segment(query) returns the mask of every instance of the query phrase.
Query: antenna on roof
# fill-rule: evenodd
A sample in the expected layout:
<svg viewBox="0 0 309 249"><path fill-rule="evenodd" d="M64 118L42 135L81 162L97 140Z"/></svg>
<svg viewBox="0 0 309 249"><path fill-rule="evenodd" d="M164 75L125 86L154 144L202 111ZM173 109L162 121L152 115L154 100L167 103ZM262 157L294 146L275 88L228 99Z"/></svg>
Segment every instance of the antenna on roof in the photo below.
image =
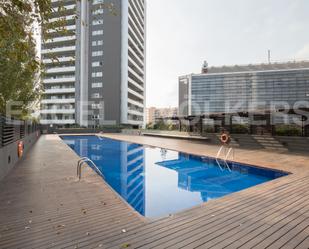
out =
<svg viewBox="0 0 309 249"><path fill-rule="evenodd" d="M203 63L202 70L202 74L204 74L208 73L208 65L207 61L204 61Z"/></svg>
<svg viewBox="0 0 309 249"><path fill-rule="evenodd" d="M269 48L268 51L268 63L271 64L271 52Z"/></svg>

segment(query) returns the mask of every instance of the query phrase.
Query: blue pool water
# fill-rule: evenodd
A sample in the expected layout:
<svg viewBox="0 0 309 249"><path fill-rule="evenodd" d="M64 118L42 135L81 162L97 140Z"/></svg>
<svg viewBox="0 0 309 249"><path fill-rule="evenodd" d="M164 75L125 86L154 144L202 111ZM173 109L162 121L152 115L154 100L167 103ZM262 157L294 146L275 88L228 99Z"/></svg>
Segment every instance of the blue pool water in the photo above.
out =
<svg viewBox="0 0 309 249"><path fill-rule="evenodd" d="M218 198L237 191L278 178L287 174L283 172L234 163L229 163L232 171L225 169L220 169L215 160L211 158L194 156L174 151L157 148L153 148L137 144L105 138L100 138L96 136L62 136L62 139L81 157L86 156L93 160L105 177L105 179L112 188L116 191L136 210L144 216L153 218L163 216L183 210L213 199Z"/></svg>

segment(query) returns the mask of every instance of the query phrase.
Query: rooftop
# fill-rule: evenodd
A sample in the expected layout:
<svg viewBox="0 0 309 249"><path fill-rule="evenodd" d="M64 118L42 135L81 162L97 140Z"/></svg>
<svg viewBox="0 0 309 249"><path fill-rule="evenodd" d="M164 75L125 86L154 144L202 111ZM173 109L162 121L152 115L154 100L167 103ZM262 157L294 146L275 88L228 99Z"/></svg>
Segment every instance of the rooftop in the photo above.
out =
<svg viewBox="0 0 309 249"><path fill-rule="evenodd" d="M235 72L241 72L262 71L280 70L291 69L297 69L308 68L309 70L309 60L305 60L307 61L298 61L278 62L257 64L237 65L229 65L217 66L209 67L208 69L208 73L206 74L224 73Z"/></svg>

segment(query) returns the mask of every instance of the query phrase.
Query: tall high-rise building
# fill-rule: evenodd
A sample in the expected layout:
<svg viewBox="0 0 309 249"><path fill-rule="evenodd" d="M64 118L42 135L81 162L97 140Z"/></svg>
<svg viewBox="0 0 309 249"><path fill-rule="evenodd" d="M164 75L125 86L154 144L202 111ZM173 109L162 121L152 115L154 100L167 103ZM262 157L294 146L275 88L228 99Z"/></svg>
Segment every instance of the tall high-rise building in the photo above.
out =
<svg viewBox="0 0 309 249"><path fill-rule="evenodd" d="M45 92L41 109L41 123L62 125L71 124L78 124L82 126L88 126L110 124L129 124L133 126L141 126L144 122L145 98L145 73L146 5L145 0L95 0L87 1L65 0L51 0L55 12L48 22L54 22L58 20L63 20L66 28L65 32L58 32L53 29L47 30L51 37L42 44L41 57L46 66L46 73L43 80Z"/></svg>

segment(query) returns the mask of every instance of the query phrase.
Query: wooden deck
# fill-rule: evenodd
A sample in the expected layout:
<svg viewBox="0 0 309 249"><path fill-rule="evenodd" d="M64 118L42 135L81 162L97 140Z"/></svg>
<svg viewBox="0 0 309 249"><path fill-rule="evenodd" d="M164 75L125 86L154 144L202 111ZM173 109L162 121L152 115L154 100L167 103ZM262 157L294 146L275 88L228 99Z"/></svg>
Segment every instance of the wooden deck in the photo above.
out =
<svg viewBox="0 0 309 249"><path fill-rule="evenodd" d="M171 134L157 133L153 133L143 132L142 135L147 136L158 137L167 138L184 139L189 140L204 141L208 141L209 139L210 138L194 135L187 135Z"/></svg>
<svg viewBox="0 0 309 249"><path fill-rule="evenodd" d="M293 172L294 174L211 201L197 207L157 220L145 220L127 204L99 177L88 168L79 183L76 179L76 163L79 157L55 135L41 137L24 159L0 184L0 248L148 248L288 248L309 248L309 157L270 153L261 151L239 153L237 161L260 163L265 161L265 166L279 168ZM198 154L212 154L217 148L188 141L173 141L173 139L135 137L131 136L111 135L110 137L154 145L158 145Z"/></svg>

